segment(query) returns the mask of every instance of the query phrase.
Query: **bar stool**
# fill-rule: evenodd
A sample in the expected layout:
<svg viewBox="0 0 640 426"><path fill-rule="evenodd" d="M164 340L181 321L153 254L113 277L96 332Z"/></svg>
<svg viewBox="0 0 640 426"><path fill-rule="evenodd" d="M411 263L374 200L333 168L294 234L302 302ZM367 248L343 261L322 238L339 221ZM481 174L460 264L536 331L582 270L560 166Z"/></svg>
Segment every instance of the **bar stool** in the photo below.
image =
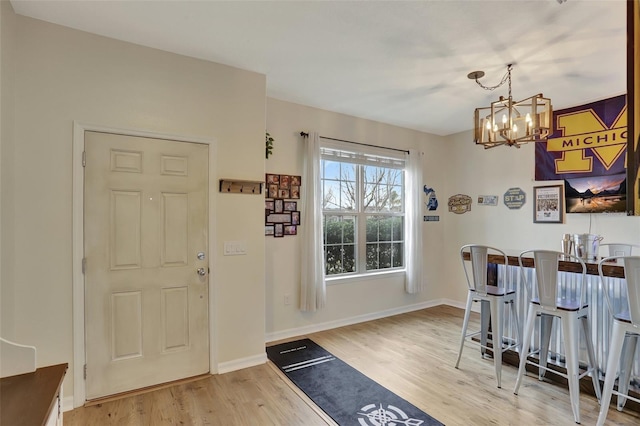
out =
<svg viewBox="0 0 640 426"><path fill-rule="evenodd" d="M502 250L484 245L469 244L461 247L460 252L468 288L468 292L458 356L455 366L456 370L460 362L465 340L483 333L483 337L480 344L483 350L488 348L485 337L486 330L475 331L467 334L468 325L473 302L485 302L489 304L492 327L492 349L497 383L497 387L501 389L502 352L514 348L518 345L518 341L511 343L503 344L504 316L504 305L509 303L518 332L516 308L515 306L516 294L515 290L509 290L499 285L499 281L496 286L487 284L487 276L488 254L495 254L504 257L504 265L508 264L508 257ZM464 257L465 250L470 253L472 275L470 276Z"/></svg>
<svg viewBox="0 0 640 426"><path fill-rule="evenodd" d="M608 252L605 256L609 257L614 256L631 256L634 249L639 249L640 245L628 243L606 243L604 244L600 244L600 249L608 250Z"/></svg>
<svg viewBox="0 0 640 426"><path fill-rule="evenodd" d="M537 295L532 297L527 317L518 373L514 392L517 396L527 363L538 367L540 381L547 370L568 380L571 404L575 422L580 424L579 399L579 379L591 372L595 394L600 400L600 389L588 315L588 306L585 301L586 289L586 266L583 260L575 256L555 251L543 250L527 250L518 255L523 278L523 282L527 282L522 259L533 254ZM560 259L578 263L581 267L581 274L579 298L566 298L559 294L558 277L558 265ZM547 358L552 322L556 318L560 318L563 331L567 374L547 368ZM581 322L584 331L589 361L588 369L580 375L578 354L579 350L579 328ZM538 315L541 319L540 349L529 352L531 339L534 331L535 320ZM539 362L531 361L528 356L539 352ZM534 288L527 284L528 289L533 292Z"/></svg>
<svg viewBox="0 0 640 426"><path fill-rule="evenodd" d="M628 396L628 391L632 364L638 339L640 335L640 256L611 256L601 260L598 266L603 291L608 308L613 321L611 337L601 404L597 425L603 425L606 419L612 394L616 394L618 398L617 409L621 411L627 399L640 403L640 399ZM626 284L627 305L617 310L610 298L611 286L611 280L606 280L603 274L603 266L606 262L619 261L623 264ZM625 336L627 336L627 350L621 360ZM620 366L617 391L612 389Z"/></svg>

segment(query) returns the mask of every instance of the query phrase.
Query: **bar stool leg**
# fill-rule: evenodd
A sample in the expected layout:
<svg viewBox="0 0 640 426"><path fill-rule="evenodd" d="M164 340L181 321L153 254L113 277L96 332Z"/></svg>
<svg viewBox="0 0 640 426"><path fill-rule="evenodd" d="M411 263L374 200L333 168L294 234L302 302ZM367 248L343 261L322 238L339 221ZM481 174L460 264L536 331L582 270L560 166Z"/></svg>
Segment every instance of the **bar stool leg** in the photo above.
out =
<svg viewBox="0 0 640 426"><path fill-rule="evenodd" d="M491 309L490 304L492 303L488 300L480 300L481 308L481 334L480 338L481 348L481 354L484 358L486 355L488 344L488 335L490 327L491 320L490 313Z"/></svg>
<svg viewBox="0 0 640 426"><path fill-rule="evenodd" d="M599 416L597 422L597 426L603 426L606 420L618 366L624 340L625 332L617 321L613 321L612 336L610 344L608 359L606 369L605 379L600 407Z"/></svg>
<svg viewBox="0 0 640 426"><path fill-rule="evenodd" d="M516 382L514 390L514 394L518 394L519 389L525 370L525 368L529 351L530 343L537 314L535 308L530 308L528 313L525 327L524 336L522 342L522 347L520 355L520 360L518 373Z"/></svg>
<svg viewBox="0 0 640 426"><path fill-rule="evenodd" d="M621 412L626 403L631 373L635 351L637 346L638 336L636 335L630 335L625 338L622 350L622 355L620 361L620 371L618 385L617 410Z"/></svg>
<svg viewBox="0 0 640 426"><path fill-rule="evenodd" d="M540 316L540 350L539 354L540 358L539 362L542 367L539 370L539 380L543 380L546 373L546 369L548 361L548 354L551 334L554 317L550 315L542 314Z"/></svg>
<svg viewBox="0 0 640 426"><path fill-rule="evenodd" d="M460 340L460 345L458 357L455 366L456 370L458 368L464 346L464 344L466 337L469 320L471 311L471 307L473 302L473 296L469 291L468 294L466 306L463 323L461 339Z"/></svg>
<svg viewBox="0 0 640 426"><path fill-rule="evenodd" d="M515 324L516 334L516 347L521 347L522 341L522 337L521 333L522 333L518 319L517 311L516 306L514 301L513 300L510 304L512 315L511 322L512 320Z"/></svg>
<svg viewBox="0 0 640 426"><path fill-rule="evenodd" d="M501 378L502 356L502 343L504 322L503 320L504 304L495 300L490 302L491 315L492 321L492 334L493 354L495 370L496 373L497 387L501 389Z"/></svg>
<svg viewBox="0 0 640 426"><path fill-rule="evenodd" d="M599 402L601 399L601 392L599 379L598 374L598 366L596 361L595 352L591 337L590 322L587 316L581 318L589 360L589 367L591 370L591 376L595 394Z"/></svg>
<svg viewBox="0 0 640 426"><path fill-rule="evenodd" d="M565 338L566 365L567 371L569 390L572 409L574 416L574 421L579 424L580 422L579 399L580 388L579 387L578 350L578 344L579 332L578 328L579 324L575 317L563 316L562 321L563 330Z"/></svg>

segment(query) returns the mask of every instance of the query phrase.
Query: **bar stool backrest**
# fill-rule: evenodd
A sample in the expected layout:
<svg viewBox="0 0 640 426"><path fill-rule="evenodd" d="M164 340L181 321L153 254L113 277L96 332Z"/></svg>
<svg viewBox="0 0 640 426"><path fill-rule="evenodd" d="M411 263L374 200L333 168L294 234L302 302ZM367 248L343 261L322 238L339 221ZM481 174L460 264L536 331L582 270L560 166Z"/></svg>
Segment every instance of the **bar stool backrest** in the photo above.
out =
<svg viewBox="0 0 640 426"><path fill-rule="evenodd" d="M487 295L487 273L488 257L489 253L498 254L504 257L504 265L508 264L508 259L506 254L502 250L484 245L471 244L461 246L460 253L469 289L483 295ZM471 277L469 276L468 269L465 263L464 256L464 251L469 251L471 262Z"/></svg>
<svg viewBox="0 0 640 426"><path fill-rule="evenodd" d="M634 248L640 248L640 245L633 244L629 243L606 243L604 244L600 244L600 249L608 249L606 256L631 256Z"/></svg>
<svg viewBox="0 0 640 426"><path fill-rule="evenodd" d="M520 266L523 273L523 278L526 283L526 278L524 274L523 258L528 254L532 253L534 258L535 280L536 288L540 305L547 309L556 309L558 300L558 268L560 259L580 263L582 268L582 280L580 280L580 307L584 304L586 286L584 285L586 273L586 266L583 260L576 256L556 251L544 250L528 250L521 253L519 257Z"/></svg>
<svg viewBox="0 0 640 426"><path fill-rule="evenodd" d="M605 278L602 271L604 263L622 260L624 269L627 293L628 309L631 322L636 326L640 327L640 256L613 256L602 259L598 266L599 271L606 301L612 316L615 317L621 312L615 312L609 297L609 290L606 286L608 281L603 278Z"/></svg>

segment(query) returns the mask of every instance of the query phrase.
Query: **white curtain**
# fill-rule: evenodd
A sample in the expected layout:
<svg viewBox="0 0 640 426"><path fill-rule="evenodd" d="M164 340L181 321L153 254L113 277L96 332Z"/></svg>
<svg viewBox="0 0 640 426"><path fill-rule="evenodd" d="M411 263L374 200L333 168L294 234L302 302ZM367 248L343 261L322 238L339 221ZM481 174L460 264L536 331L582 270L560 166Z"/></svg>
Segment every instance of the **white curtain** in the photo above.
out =
<svg viewBox="0 0 640 426"><path fill-rule="evenodd" d="M406 266L405 291L410 294L419 293L424 290L423 273L423 247L421 222L422 222L420 197L422 190L422 163L421 154L418 150L411 149L407 157L406 164L405 213L405 234Z"/></svg>
<svg viewBox="0 0 640 426"><path fill-rule="evenodd" d="M324 307L326 300L326 286L324 276L323 233L321 198L321 166L319 133L310 131L305 143L305 154L302 181L301 198L303 211L301 223L302 235L302 251L300 297L300 310L305 311L315 311Z"/></svg>

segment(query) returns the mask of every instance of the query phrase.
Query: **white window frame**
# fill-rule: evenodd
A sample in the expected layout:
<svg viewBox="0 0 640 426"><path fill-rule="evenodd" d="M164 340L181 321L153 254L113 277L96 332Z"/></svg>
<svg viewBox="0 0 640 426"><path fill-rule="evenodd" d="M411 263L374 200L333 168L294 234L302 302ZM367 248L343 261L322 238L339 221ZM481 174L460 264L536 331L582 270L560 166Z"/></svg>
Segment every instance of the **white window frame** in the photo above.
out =
<svg viewBox="0 0 640 426"><path fill-rule="evenodd" d="M321 152L321 160L338 161L356 165L355 177L356 183L356 205L355 210L338 209L322 210L323 224L323 234L325 229L324 222L326 216L355 216L356 227L354 231L356 271L329 275L325 277L328 282L368 276L381 275L392 273L402 273L406 271L407 254L406 227L406 192L407 178L405 153L401 151L342 142L320 138ZM402 266L371 270L366 270L366 234L367 216L394 217L402 217L403 223L402 240L391 240L390 243L398 242L402 244ZM402 211L398 212L389 211L373 212L363 210L364 171L363 165L392 168L402 170L401 194L402 200ZM321 171L321 180L324 180L324 167ZM324 186L321 185L323 189L319 197L324 197ZM322 241L324 253L326 245ZM322 266L326 268L326 264Z"/></svg>

